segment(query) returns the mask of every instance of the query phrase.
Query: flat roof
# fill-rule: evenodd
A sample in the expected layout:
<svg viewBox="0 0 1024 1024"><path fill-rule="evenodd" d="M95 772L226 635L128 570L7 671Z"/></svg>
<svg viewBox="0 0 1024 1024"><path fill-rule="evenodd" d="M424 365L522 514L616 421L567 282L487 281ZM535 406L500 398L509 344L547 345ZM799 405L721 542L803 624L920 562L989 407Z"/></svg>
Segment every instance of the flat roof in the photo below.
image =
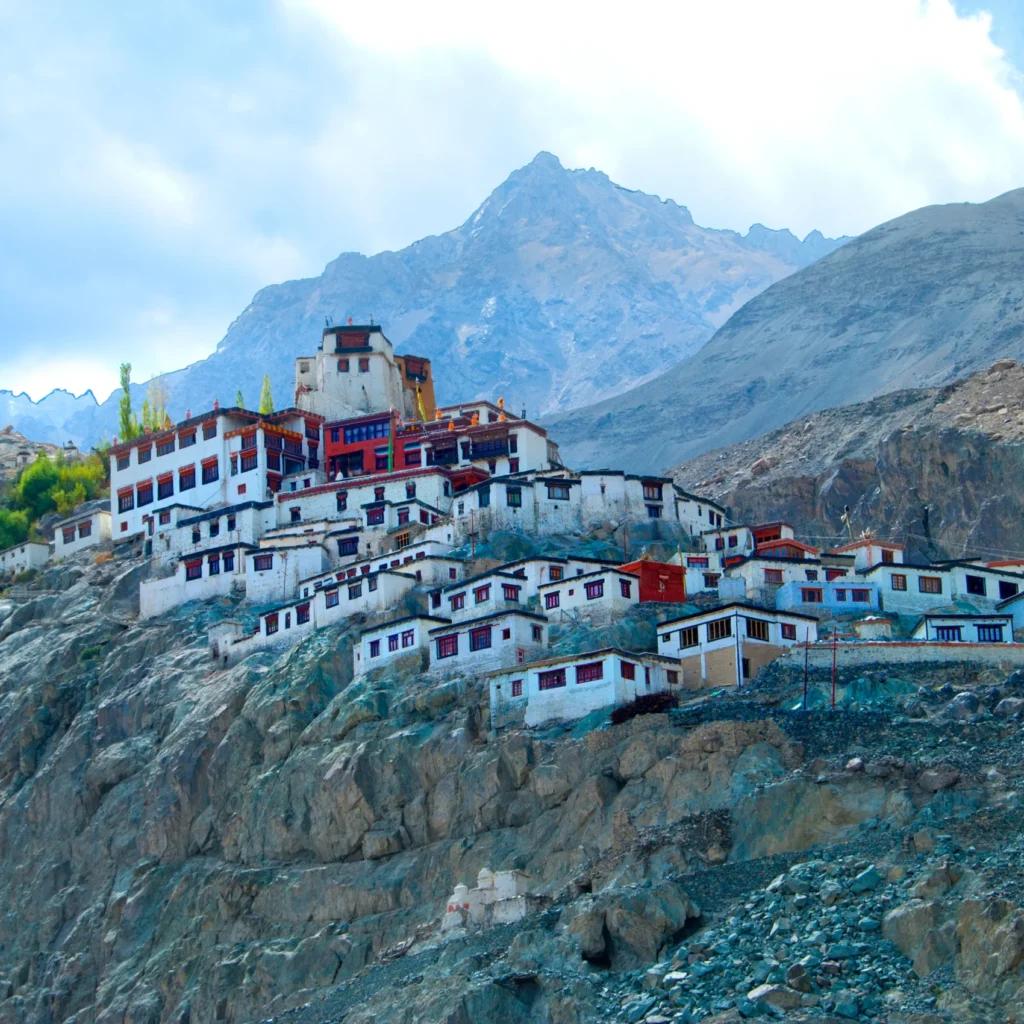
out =
<svg viewBox="0 0 1024 1024"><path fill-rule="evenodd" d="M360 632L360 637L412 621L430 621L450 624L451 620L446 618L424 614L419 615L411 615L379 624L379 625L365 629Z"/></svg>
<svg viewBox="0 0 1024 1024"><path fill-rule="evenodd" d="M264 509L273 508L273 500L261 501L252 500L238 504L221 506L178 521L176 525L182 527L209 520L252 508Z"/></svg>
<svg viewBox="0 0 1024 1024"><path fill-rule="evenodd" d="M494 677L502 675L510 675L541 667L577 661L586 661L613 654L638 660L648 659L658 661L675 666L679 666L679 660L652 652L634 652L615 647L609 647L597 650L564 655L530 662L526 664L489 671L481 674L485 678Z"/></svg>
<svg viewBox="0 0 1024 1024"><path fill-rule="evenodd" d="M638 574L621 568L617 565L609 565L604 568L575 576L570 576L558 581L552 581L538 585L538 590L572 583L576 581L588 579L590 577L601 575L611 572L629 576L635 579L639 578Z"/></svg>
<svg viewBox="0 0 1024 1024"><path fill-rule="evenodd" d="M499 577L504 579L513 580L521 586L524 582L524 577L520 577L506 572L499 566L494 569L480 573L464 579L460 581L456 581L447 586L442 588L443 592L459 589L488 578Z"/></svg>
<svg viewBox="0 0 1024 1024"><path fill-rule="evenodd" d="M676 624L700 618L717 616L735 610L751 611L763 615L794 618L817 623L818 619L813 616L787 610L769 609L746 602L730 602L724 605L672 619L656 625L656 629L660 632L663 628L672 626Z"/></svg>
<svg viewBox="0 0 1024 1024"><path fill-rule="evenodd" d="M451 629L460 630L468 626L509 616L518 616L547 623L548 620L546 616L520 609L505 609L472 619L451 622ZM428 632L433 633L443 631L445 627L436 627Z"/></svg>

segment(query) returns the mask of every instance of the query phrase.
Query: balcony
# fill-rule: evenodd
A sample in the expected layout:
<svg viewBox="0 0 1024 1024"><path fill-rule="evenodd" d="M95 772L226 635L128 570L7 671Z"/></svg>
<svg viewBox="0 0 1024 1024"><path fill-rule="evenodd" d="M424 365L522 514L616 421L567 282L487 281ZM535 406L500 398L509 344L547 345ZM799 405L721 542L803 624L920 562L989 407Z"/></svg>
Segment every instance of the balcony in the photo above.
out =
<svg viewBox="0 0 1024 1024"><path fill-rule="evenodd" d="M489 459L508 455L509 449L507 438L475 442L472 444L470 457L473 459Z"/></svg>
<svg viewBox="0 0 1024 1024"><path fill-rule="evenodd" d="M428 449L427 454L427 464L441 466L458 464L459 459L457 449L453 448L447 449Z"/></svg>

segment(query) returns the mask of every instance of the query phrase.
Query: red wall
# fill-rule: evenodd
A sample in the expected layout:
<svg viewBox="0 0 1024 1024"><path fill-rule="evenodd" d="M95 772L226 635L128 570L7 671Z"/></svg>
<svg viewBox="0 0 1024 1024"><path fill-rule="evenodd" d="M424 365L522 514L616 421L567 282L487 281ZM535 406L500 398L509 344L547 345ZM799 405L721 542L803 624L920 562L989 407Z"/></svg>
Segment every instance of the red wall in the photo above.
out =
<svg viewBox="0 0 1024 1024"><path fill-rule="evenodd" d="M639 598L641 603L650 602L661 602L682 603L686 602L685 579L685 571L681 566L647 560L643 560L620 566L621 570L639 575Z"/></svg>

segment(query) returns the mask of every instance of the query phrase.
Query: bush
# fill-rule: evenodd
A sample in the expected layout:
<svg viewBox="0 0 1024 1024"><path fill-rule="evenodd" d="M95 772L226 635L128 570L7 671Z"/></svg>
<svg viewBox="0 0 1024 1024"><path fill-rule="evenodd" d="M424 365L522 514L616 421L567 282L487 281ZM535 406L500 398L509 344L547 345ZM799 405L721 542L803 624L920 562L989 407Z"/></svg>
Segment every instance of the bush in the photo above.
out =
<svg viewBox="0 0 1024 1024"><path fill-rule="evenodd" d="M667 692L640 695L629 703L613 710L611 720L613 724L622 724L640 715L666 712L679 705L679 699L675 694Z"/></svg>

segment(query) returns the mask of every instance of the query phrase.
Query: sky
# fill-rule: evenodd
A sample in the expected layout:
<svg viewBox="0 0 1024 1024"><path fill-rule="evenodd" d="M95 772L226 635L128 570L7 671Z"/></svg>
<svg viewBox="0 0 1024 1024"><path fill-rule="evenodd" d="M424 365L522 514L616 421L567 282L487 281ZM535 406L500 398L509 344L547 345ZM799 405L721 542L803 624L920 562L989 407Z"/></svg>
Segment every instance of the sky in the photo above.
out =
<svg viewBox="0 0 1024 1024"><path fill-rule="evenodd" d="M55 387L104 399L117 384L118 363L130 360L137 381L207 356L261 286L318 273L341 252L394 249L461 224L510 172L548 149L568 167L596 167L627 187L674 198L702 225L745 231L754 221L798 233L855 234L924 204L984 200L1024 184L1024 8L1020 0L773 0L616 4L344 3L331 0L94 0L0 0L0 387L40 398Z"/></svg>

